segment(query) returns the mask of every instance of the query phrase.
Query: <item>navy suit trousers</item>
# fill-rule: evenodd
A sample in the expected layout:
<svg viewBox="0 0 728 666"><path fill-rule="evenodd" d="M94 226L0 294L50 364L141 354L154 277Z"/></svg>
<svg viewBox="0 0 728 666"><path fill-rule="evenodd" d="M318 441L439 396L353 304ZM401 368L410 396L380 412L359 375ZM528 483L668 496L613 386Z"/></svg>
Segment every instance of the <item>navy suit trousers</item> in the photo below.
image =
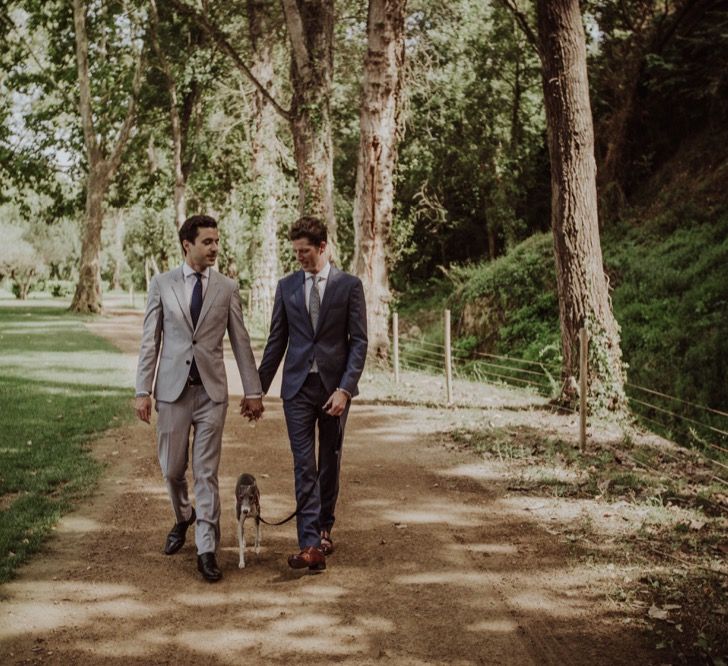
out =
<svg viewBox="0 0 728 666"><path fill-rule="evenodd" d="M340 417L333 417L325 413L322 408L330 396L317 373L310 373L298 393L292 398L284 401L283 406L294 463L295 491L298 510L297 525L299 547L320 546L320 530L331 530L335 520L334 512L338 495L342 445L345 425L350 403ZM317 423L319 434L318 465L316 458L316 427ZM307 495L316 482L315 486L307 500ZM316 484L317 470L321 471Z"/></svg>

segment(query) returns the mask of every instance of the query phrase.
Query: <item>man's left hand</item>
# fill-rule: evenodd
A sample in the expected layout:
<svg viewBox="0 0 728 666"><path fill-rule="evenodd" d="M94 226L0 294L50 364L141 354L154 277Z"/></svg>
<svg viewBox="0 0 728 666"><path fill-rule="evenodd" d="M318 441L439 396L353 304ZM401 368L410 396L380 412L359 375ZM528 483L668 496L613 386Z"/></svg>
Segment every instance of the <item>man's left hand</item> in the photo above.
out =
<svg viewBox="0 0 728 666"><path fill-rule="evenodd" d="M344 391L337 389L329 398L323 407L324 411L331 416L340 416L344 411L348 402L348 396Z"/></svg>
<svg viewBox="0 0 728 666"><path fill-rule="evenodd" d="M264 408L262 398L242 398L240 405L241 409L240 412L242 415L247 417L249 421L257 421L263 416Z"/></svg>

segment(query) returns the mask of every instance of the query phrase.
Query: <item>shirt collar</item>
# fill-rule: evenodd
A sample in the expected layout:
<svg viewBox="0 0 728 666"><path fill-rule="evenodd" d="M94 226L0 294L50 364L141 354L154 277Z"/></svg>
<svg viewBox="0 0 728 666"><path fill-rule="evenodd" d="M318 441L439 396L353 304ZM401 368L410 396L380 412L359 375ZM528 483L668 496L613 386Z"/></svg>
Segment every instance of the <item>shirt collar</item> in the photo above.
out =
<svg viewBox="0 0 728 666"><path fill-rule="evenodd" d="M182 266L183 273L185 278L195 275L196 271L188 264L185 261ZM210 267L208 267L203 271L201 273L204 278L209 278Z"/></svg>
<svg viewBox="0 0 728 666"><path fill-rule="evenodd" d="M320 278L324 280L328 279L329 273L330 273L331 265L329 261L327 261L323 268L316 275ZM313 278L314 274L306 271L306 279Z"/></svg>

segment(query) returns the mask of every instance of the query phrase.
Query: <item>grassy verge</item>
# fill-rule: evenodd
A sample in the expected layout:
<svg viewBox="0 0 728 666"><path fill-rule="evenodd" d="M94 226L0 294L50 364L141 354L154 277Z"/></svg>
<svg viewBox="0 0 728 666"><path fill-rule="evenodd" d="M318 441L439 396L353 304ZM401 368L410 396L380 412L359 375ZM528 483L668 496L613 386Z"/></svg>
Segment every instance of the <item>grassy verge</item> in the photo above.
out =
<svg viewBox="0 0 728 666"><path fill-rule="evenodd" d="M477 452L502 475L505 490L512 496L547 498L552 515L564 515L562 521L542 521L551 535L570 543L574 559L615 572L609 598L623 611L628 622L650 629L656 646L671 664L728 664L728 578L725 564L728 553L728 498L722 485L714 483L713 470L692 451L632 439L590 441L583 452L571 439L537 425L513 425L501 427L460 428L448 433L446 441L452 446Z"/></svg>
<svg viewBox="0 0 728 666"><path fill-rule="evenodd" d="M90 456L88 444L94 434L120 422L126 412L131 378L127 360L112 345L88 332L83 325L83 319L58 308L28 307L0 307L0 482L0 583L8 580L17 566L39 549L44 538L61 515L93 488L102 466Z"/></svg>

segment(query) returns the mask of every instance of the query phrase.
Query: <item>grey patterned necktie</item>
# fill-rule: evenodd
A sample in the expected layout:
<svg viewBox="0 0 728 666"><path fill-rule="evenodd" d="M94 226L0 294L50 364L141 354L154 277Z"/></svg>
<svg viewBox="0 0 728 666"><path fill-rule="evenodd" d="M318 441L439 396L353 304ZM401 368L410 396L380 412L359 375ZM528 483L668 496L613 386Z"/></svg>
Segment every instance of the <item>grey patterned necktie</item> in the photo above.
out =
<svg viewBox="0 0 728 666"><path fill-rule="evenodd" d="M323 278L315 274L312 278L312 286L309 301L309 315L314 332L317 326L321 304L320 292L319 291L318 284Z"/></svg>

